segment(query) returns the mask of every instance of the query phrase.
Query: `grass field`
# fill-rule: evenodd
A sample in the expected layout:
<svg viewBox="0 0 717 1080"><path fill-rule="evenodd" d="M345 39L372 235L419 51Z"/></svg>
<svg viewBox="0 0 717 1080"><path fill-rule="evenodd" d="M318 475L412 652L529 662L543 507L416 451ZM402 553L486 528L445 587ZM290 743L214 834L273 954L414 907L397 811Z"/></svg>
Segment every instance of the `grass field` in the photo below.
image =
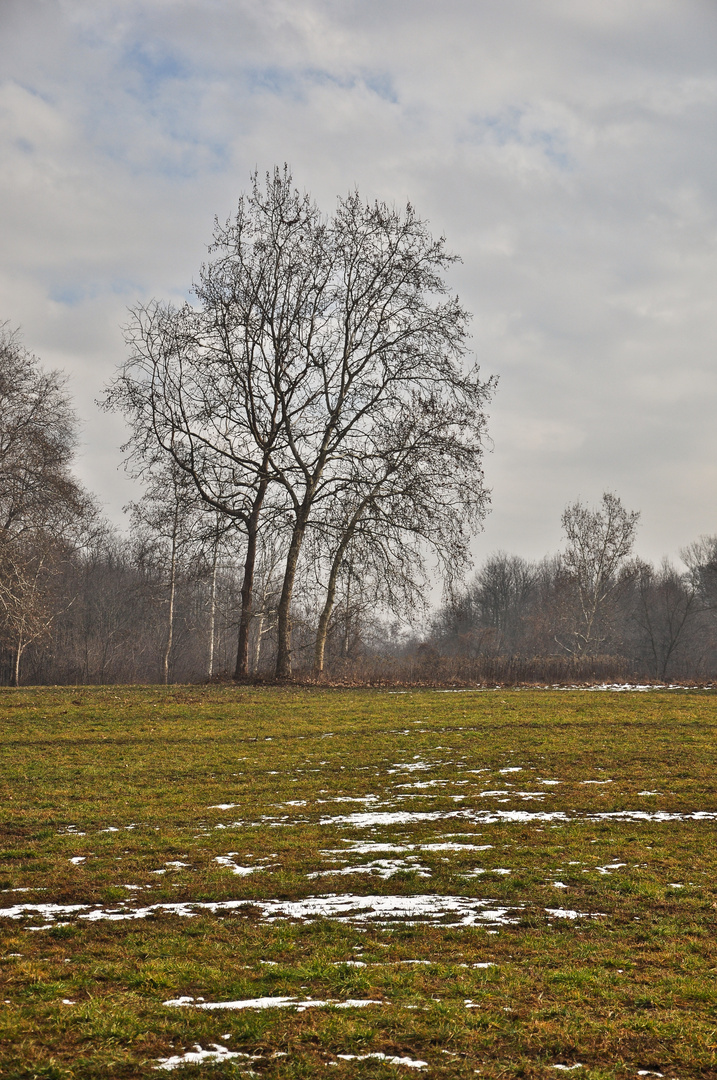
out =
<svg viewBox="0 0 717 1080"><path fill-rule="evenodd" d="M0 859L0 1075L6 1080L160 1076L175 1065L181 1077L528 1077L624 1078L657 1073L680 1079L717 1076L715 772L717 697L706 691L633 693L562 691L413 692L242 690L227 688L4 689L0 696L2 851Z"/></svg>

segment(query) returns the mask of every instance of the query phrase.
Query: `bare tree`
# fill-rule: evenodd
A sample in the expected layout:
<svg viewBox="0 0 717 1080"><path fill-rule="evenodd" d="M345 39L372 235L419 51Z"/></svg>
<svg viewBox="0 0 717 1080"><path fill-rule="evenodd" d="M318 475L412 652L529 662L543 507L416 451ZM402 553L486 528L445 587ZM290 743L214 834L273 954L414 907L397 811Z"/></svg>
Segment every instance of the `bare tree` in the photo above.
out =
<svg viewBox="0 0 717 1080"><path fill-rule="evenodd" d="M169 681L170 661L174 639L176 598L179 575L195 567L208 533L211 544L215 523L207 521L206 509L185 473L170 460L156 462L153 471L145 473L147 488L141 501L130 504L132 529L136 537L141 536L150 553L150 561L162 568L166 586L166 624L165 642L161 660L161 681L166 685Z"/></svg>
<svg viewBox="0 0 717 1080"><path fill-rule="evenodd" d="M292 522L278 616L277 678L291 674L291 602L301 549L313 516L340 491L360 491L360 504L374 483L374 461L385 459L384 437L412 409L418 414L432 410L464 418L463 428L454 427L454 439L476 460L482 449L485 404L494 384L480 381L476 369L464 374L462 366L469 317L455 298L448 297L443 273L455 259L446 251L444 238L435 241L410 205L402 213L383 204L365 205L356 192L340 201L324 235L330 270L318 305L302 331L306 374L289 401L280 382L274 390L282 405L286 438L270 455L278 479L287 493ZM483 490L479 470L472 477L477 490Z"/></svg>
<svg viewBox="0 0 717 1080"><path fill-rule="evenodd" d="M691 584L701 603L704 610L710 612L713 617L717 617L717 536L702 536L680 552L682 560L687 566Z"/></svg>
<svg viewBox="0 0 717 1080"><path fill-rule="evenodd" d="M601 508L591 509L578 501L567 506L562 516L562 523L566 536L566 543L562 558L562 563L569 582L574 590L577 602L577 617L569 634L569 643L565 640L558 642L568 651L587 656L595 655L606 640L605 619L609 602L625 579L619 575L631 552L640 512L627 511L615 494L606 491L601 498Z"/></svg>
<svg viewBox="0 0 717 1080"><path fill-rule="evenodd" d="M260 524L270 483L274 477L272 455L285 433L286 410L292 410L295 390L307 375L306 335L318 319L327 273L321 239L324 229L317 207L294 189L287 168L268 177L263 191L255 175L250 193L242 197L235 217L223 226L216 225L209 264L203 266L195 288L198 307L152 304L135 309L126 334L131 355L106 395L105 406L123 410L133 431L129 447L139 468L159 448L186 472L209 507L233 518L246 534L246 542L236 677L248 675L253 580Z"/></svg>
<svg viewBox="0 0 717 1080"><path fill-rule="evenodd" d="M4 323L0 328L0 614L0 634L13 653L12 682L18 683L21 657L30 642L48 633L61 600L52 592L58 566L67 553L67 546L95 513L95 505L70 473L75 447L76 420L60 372L43 372L37 359L24 349L18 339Z"/></svg>
<svg viewBox="0 0 717 1080"><path fill-rule="evenodd" d="M652 673L657 678L665 680L674 664L684 653L689 643L689 632L698 608L698 597L689 575L680 574L666 559L656 570L648 564L639 563L636 578L637 603L634 619L647 646Z"/></svg>
<svg viewBox="0 0 717 1080"><path fill-rule="evenodd" d="M106 397L107 406L121 408L131 421L133 454L141 460L157 446L191 477L205 502L239 521L248 536L236 675L246 675L254 566L259 529L287 531L286 559L277 615L277 677L291 674L291 604L303 541L318 506L355 482L362 465L376 454L376 432L386 431L412 402L420 411L434 402L467 418L460 439L478 455L484 426L484 406L493 384L462 368L469 318L456 299L448 297L443 274L453 261L442 238L435 241L410 205L401 213L382 204L365 205L356 192L339 201L335 214L326 221L308 197L296 191L287 167L268 176L263 191L255 176L251 193L242 197L236 217L215 231L212 261L203 268L196 291L199 309L154 304L136 311L128 333L131 355ZM479 472L473 482L483 487Z"/></svg>
<svg viewBox="0 0 717 1080"><path fill-rule="evenodd" d="M311 524L314 531L319 527L329 557L324 602L318 622L314 655L314 674L322 673L326 640L340 574L346 578L346 612L352 580L366 583L376 609L382 604L387 612L404 615L425 610L422 597L428 590L427 556L434 556L440 575L450 588L469 565L469 540L485 514L489 495L482 484L481 447L479 438L464 439L466 428L478 432L474 403L453 402L449 411L436 399L422 402L414 400L401 414L393 417L389 431L376 427L370 453L354 459L356 472L351 482L324 506L322 517Z"/></svg>

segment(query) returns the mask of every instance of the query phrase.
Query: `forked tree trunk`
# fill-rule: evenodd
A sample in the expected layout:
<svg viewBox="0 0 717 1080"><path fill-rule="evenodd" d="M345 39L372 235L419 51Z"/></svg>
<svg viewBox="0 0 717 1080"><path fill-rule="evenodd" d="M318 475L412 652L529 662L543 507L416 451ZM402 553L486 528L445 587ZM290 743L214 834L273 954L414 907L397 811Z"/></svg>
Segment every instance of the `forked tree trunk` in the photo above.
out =
<svg viewBox="0 0 717 1080"><path fill-rule="evenodd" d="M333 559L328 580L325 602L318 623L314 651L314 675L319 676L324 669L325 647L329 624L335 601L337 581L342 561L362 516L381 486L377 484L361 502L356 509L346 528ZM347 589L347 615L344 645L344 655L348 654L348 622L349 598Z"/></svg>
<svg viewBox="0 0 717 1080"><path fill-rule="evenodd" d="M328 580L325 602L318 623L314 651L314 675L318 676L324 671L325 648L329 624L335 601L337 583L342 561L349 544L354 534L358 516L355 517L344 536L336 552L332 563Z"/></svg>

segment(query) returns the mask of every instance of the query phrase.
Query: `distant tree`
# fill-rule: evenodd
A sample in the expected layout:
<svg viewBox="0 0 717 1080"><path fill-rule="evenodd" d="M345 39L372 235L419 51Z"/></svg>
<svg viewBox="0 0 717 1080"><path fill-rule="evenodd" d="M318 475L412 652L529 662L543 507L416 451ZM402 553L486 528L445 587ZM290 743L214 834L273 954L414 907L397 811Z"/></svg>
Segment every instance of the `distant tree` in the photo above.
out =
<svg viewBox="0 0 717 1080"><path fill-rule="evenodd" d="M578 610L566 637L562 636L560 643L567 651L586 656L597 655L607 639L605 620L610 602L626 579L620 575L631 553L640 512L627 511L614 493L604 492L600 507L592 509L579 502L567 506L561 518L566 540L561 562L573 591Z"/></svg>
<svg viewBox="0 0 717 1080"><path fill-rule="evenodd" d="M21 657L30 643L48 634L59 605L67 600L57 596L54 587L59 567L79 533L97 514L93 502L71 473L76 437L76 420L60 372L46 372L4 323L0 328L0 638L13 655L11 682L19 683Z"/></svg>
<svg viewBox="0 0 717 1080"><path fill-rule="evenodd" d="M530 637L533 631L534 611L540 567L518 556L499 551L490 555L478 569L465 589L453 592L438 614L434 631L444 650L466 656L476 656L486 654L512 655L531 647Z"/></svg>
<svg viewBox="0 0 717 1080"><path fill-rule="evenodd" d="M170 663L174 638L177 590L181 576L200 576L208 553L212 564L212 582L210 598L210 664L213 670L214 632L213 620L216 601L216 573L219 547L228 527L208 511L186 473L170 459L158 459L151 470L145 471L146 489L141 501L130 504L132 530L135 540L145 544L150 562L161 570L165 594L163 600L166 616L165 641L161 659L161 682L169 683Z"/></svg>
<svg viewBox="0 0 717 1080"><path fill-rule="evenodd" d="M678 660L682 658L690 644L689 633L698 609L698 599L693 583L688 575L680 574L666 559L657 569L645 563L639 563L635 579L637 601L634 619L641 632L647 648L652 676L665 681Z"/></svg>
<svg viewBox="0 0 717 1080"><path fill-rule="evenodd" d="M691 584L704 610L708 611L717 618L717 536L702 536L681 551L681 558L687 567Z"/></svg>

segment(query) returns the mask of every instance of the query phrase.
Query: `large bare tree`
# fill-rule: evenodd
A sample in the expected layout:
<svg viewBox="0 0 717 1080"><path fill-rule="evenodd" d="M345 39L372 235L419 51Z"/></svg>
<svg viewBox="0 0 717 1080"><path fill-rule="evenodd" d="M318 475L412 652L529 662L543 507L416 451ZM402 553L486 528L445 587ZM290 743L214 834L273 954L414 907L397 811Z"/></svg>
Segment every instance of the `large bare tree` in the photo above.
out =
<svg viewBox="0 0 717 1080"><path fill-rule="evenodd" d="M291 675L291 609L300 554L313 517L338 493L371 477L374 459L384 452L377 440L411 408L448 410L466 421L453 437L478 460L484 425L484 407L491 384L481 381L476 370L464 370L468 315L446 287L444 273L455 260L409 205L403 210L363 202L356 191L339 200L334 215L325 219L308 197L296 191L286 166L243 195L235 218L216 229L209 263L201 270L196 307L153 304L135 311L129 331L130 356L108 394L107 405L122 408L131 421L135 459L152 454L157 445L190 475L206 503L238 520L246 532L246 558L237 675L247 674L253 570L260 527L286 539L286 558L277 614L277 678ZM472 478L477 491L483 491L480 470Z"/></svg>

